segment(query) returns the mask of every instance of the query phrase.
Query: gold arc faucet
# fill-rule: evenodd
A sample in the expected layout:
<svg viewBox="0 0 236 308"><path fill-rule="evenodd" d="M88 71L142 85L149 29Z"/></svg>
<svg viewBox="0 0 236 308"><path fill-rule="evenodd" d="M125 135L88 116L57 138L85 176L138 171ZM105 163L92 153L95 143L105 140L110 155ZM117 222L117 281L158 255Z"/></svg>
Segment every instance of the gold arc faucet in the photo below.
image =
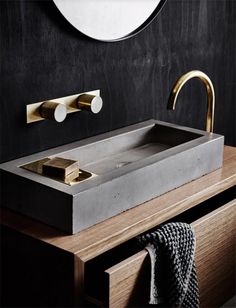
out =
<svg viewBox="0 0 236 308"><path fill-rule="evenodd" d="M185 74L178 79L174 85L172 89L169 97L168 104L167 108L173 110L175 109L177 98L180 91L184 85L187 81L193 78L198 78L205 84L207 92L207 110L206 127L206 131L212 133L213 131L214 121L215 99L215 94L213 85L210 79L206 74L202 72L197 70L193 70Z"/></svg>

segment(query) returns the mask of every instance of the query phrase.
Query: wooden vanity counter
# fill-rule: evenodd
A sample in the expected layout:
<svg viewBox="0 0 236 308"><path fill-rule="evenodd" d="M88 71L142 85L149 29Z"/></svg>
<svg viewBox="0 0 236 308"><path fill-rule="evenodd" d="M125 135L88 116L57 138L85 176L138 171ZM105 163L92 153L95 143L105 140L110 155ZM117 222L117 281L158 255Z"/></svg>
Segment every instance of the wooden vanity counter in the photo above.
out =
<svg viewBox="0 0 236 308"><path fill-rule="evenodd" d="M85 230L73 235L69 235L26 217L13 212L4 208L1 209L1 224L7 228L17 233L30 238L31 241L36 241L46 246L55 247L58 253L62 253L69 254L73 264L73 277L74 297L73 302L78 305L84 296L84 284L86 263L130 240L139 234L149 230L160 224L177 216L193 208L207 200L235 186L236 182L236 148L225 146L223 167L209 174L182 186L165 194L120 214ZM230 230L231 238L234 231L235 233L235 220L231 217L231 222L227 226ZM229 213L236 213L236 202L234 198L230 202L230 206ZM121 307L129 304L111 302L111 295L107 305L114 307ZM145 259L145 255L140 252L137 258ZM114 273L113 268L116 270L118 265L105 272ZM212 227L209 232L215 233L215 229ZM199 234L204 231L200 225ZM222 230L226 229L219 224L219 226ZM207 227L205 219L203 227ZM214 224L217 224L216 220L214 220ZM220 241L225 241L222 237ZM235 245L232 251L235 251Z"/></svg>

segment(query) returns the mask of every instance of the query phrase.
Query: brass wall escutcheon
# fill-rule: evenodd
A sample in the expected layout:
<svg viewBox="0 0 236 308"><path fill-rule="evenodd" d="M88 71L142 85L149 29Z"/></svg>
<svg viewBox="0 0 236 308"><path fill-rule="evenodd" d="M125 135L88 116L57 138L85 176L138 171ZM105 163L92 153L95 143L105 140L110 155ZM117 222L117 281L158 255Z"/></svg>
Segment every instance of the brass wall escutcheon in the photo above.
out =
<svg viewBox="0 0 236 308"><path fill-rule="evenodd" d="M28 124L31 123L44 120L46 119L50 120L54 120L58 122L62 122L65 118L67 114L72 113L79 112L84 110L88 110L94 113L98 113L102 107L102 100L100 96L100 90L90 91L85 93L81 93L64 97L43 101L27 105L26 108L26 121ZM80 100L82 96L83 100Z"/></svg>

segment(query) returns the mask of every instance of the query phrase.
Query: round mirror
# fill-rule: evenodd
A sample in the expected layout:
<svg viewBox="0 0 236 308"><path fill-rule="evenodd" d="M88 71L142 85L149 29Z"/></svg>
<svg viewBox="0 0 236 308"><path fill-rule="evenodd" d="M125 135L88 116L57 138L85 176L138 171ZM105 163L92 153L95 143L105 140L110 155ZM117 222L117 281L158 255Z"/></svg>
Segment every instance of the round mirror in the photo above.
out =
<svg viewBox="0 0 236 308"><path fill-rule="evenodd" d="M166 0L53 0L60 11L69 22L77 29L84 34L94 39L110 42L124 39L134 35L141 31L150 23L160 10L164 4Z"/></svg>

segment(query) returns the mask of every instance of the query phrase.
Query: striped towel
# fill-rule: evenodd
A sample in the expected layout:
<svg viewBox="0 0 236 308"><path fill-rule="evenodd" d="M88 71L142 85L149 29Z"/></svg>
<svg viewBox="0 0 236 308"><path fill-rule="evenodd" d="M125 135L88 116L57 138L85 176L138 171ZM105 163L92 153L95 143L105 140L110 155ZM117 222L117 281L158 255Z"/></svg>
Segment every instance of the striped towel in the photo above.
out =
<svg viewBox="0 0 236 308"><path fill-rule="evenodd" d="M185 223L169 223L160 226L156 231L143 235L137 237L140 245L145 248L149 253L151 261L151 278L150 299L149 303L159 305L162 307L172 307L195 308L199 307L199 297L198 284L194 258L196 243L194 232L191 226Z"/></svg>

